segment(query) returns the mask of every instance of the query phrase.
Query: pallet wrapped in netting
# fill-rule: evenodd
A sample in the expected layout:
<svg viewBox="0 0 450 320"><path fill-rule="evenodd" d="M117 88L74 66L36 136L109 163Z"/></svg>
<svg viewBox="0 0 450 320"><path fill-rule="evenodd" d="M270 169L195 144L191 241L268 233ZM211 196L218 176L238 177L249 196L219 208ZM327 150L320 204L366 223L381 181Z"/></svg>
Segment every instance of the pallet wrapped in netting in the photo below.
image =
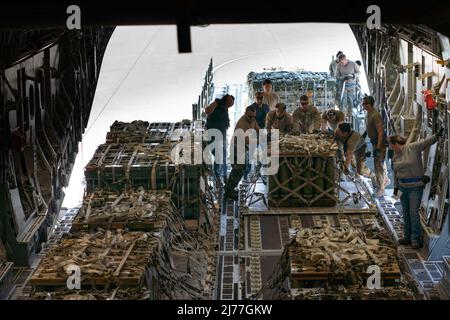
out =
<svg viewBox="0 0 450 320"><path fill-rule="evenodd" d="M316 134L311 135L291 136L285 136L280 139L279 154L273 154L273 156L277 156L279 161L279 168L277 173L269 176L269 188L268 197L269 205L273 207L331 207L336 205L339 199L339 193L337 185L338 181L338 171L336 168L337 146L330 138Z"/></svg>
<svg viewBox="0 0 450 320"><path fill-rule="evenodd" d="M281 102L285 104L288 112L293 112L299 105L300 95L308 95L315 106L321 111L334 107L335 101L334 101L336 86L336 79L325 72L314 72L301 70L293 71L275 70L257 73L253 72L248 74L247 79L248 92L249 96L249 101L254 101L255 92L262 91L262 84L265 79L270 79L273 85L273 90L279 97Z"/></svg>
<svg viewBox="0 0 450 320"><path fill-rule="evenodd" d="M80 270L81 287L85 289L93 288L128 287L143 287L146 283L151 282L150 278L153 258L156 260L163 245L160 239L151 233L119 230L113 231L99 229L97 232L88 233L82 232L69 234L61 239L47 254L40 262L30 280L30 285L43 291L58 288L65 288L67 284L67 278L72 272L73 266L77 266Z"/></svg>
<svg viewBox="0 0 450 320"><path fill-rule="evenodd" d="M170 191L163 190L151 191L144 190L142 187L138 189L129 189L122 191L109 191L102 189L97 190L92 193L85 196L82 205L72 223L71 232L80 231L95 230L99 228L115 230L118 229L126 229L134 231L157 231L165 229L171 218L176 214L176 210L172 201L172 196Z"/></svg>
<svg viewBox="0 0 450 320"><path fill-rule="evenodd" d="M176 167L170 159L170 152L173 147L171 143L160 144L156 143L148 144L126 143L128 144L104 144L99 146L91 160L85 168L85 174L88 193L98 188L103 188L111 190L122 190L129 187L143 187L150 190L170 189L175 179Z"/></svg>
<svg viewBox="0 0 450 320"><path fill-rule="evenodd" d="M176 142L167 142L163 144L104 144L99 146L92 159L85 168L86 187L88 194L98 189L104 189L112 191L119 191L129 188L137 188L142 187L146 190L167 190L172 191L172 198L177 208L181 210L183 216L187 219L195 219L199 217L200 209L200 184L205 173L204 165L175 164L171 158L171 152Z"/></svg>
<svg viewBox="0 0 450 320"><path fill-rule="evenodd" d="M116 121L111 125L110 130L107 134L106 139L106 143L163 143L171 140L175 130L191 130L191 122L187 120L175 123L167 122L158 122L150 123L146 121L137 120L130 123L128 122L124 122Z"/></svg>
<svg viewBox="0 0 450 320"><path fill-rule="evenodd" d="M145 288L118 288L111 290L71 290L64 288L52 292L40 291L33 291L30 298L33 300L144 300L157 299L152 294L152 292Z"/></svg>
<svg viewBox="0 0 450 320"><path fill-rule="evenodd" d="M365 286L368 278L373 271L368 272L372 266L380 269L382 286L396 286L401 277L400 269L397 259L396 248L386 231L375 225L371 225L360 228L344 225L339 227L309 228L292 230L294 237L289 246L290 276L291 288L319 287L325 284L329 286L336 286L340 284Z"/></svg>

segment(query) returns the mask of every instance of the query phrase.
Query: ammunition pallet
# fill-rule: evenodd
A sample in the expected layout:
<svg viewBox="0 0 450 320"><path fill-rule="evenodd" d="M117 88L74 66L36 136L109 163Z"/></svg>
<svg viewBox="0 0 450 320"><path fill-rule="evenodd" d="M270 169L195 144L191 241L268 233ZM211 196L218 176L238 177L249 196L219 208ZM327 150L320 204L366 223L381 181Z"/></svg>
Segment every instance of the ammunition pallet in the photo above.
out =
<svg viewBox="0 0 450 320"><path fill-rule="evenodd" d="M103 228L111 230L123 229L127 229L131 231L152 231L164 229L167 225L166 223L161 221L155 222L123 221L125 222L107 222L101 221L103 222L91 222L87 223L81 222L76 222L72 224L71 232L86 231L93 231L99 228Z"/></svg>
<svg viewBox="0 0 450 320"><path fill-rule="evenodd" d="M318 286L327 283L346 283L349 276L341 272L323 271L301 271L301 267L297 264L291 262L291 288L297 288ZM381 269L381 278L383 286L394 286L397 281L401 279L401 272L397 263L392 263ZM363 281L367 280L370 274L362 272L357 274Z"/></svg>
<svg viewBox="0 0 450 320"><path fill-rule="evenodd" d="M115 288L117 289L101 290L79 290L75 291L71 290L63 290L50 292L36 291L32 292L30 299L34 300L140 300L149 299L151 293L142 288Z"/></svg>
<svg viewBox="0 0 450 320"><path fill-rule="evenodd" d="M336 159L333 157L303 157L288 155L280 155L279 161L279 169L276 175L269 176L269 189L268 198L270 206L281 207L331 207L337 205L339 194L336 185L336 177L337 173L336 166Z"/></svg>
<svg viewBox="0 0 450 320"><path fill-rule="evenodd" d="M144 121L134 121L130 123L116 121L110 128L110 132L107 133L106 140L107 143L164 143L170 141L173 135L176 130L191 130L191 122L187 121L183 122L171 123L167 122L151 123Z"/></svg>
<svg viewBox="0 0 450 320"><path fill-rule="evenodd" d="M81 288L96 288L104 286L138 286L142 285L150 267L152 256L158 252L159 240L141 232L131 232L133 233L123 233L123 237L129 234L133 236L126 246L122 240L117 239L115 244L106 244L108 235L104 233L90 234L80 233L69 239L65 239L51 249L47 256L41 262L30 279L30 283L33 287L44 290L59 287L66 287L67 277L64 270L65 261L71 261L76 257L72 264L79 265L81 272Z"/></svg>
<svg viewBox="0 0 450 320"><path fill-rule="evenodd" d="M249 96L252 100L257 91L261 90L262 84L265 79L269 79L272 81L274 93L278 95L281 102L285 104L288 112L292 112L298 105L300 96L305 94L309 96L314 104L321 109L325 109L334 106L334 93L336 90L336 80L325 72L293 71L274 70L265 72L257 73L251 72L247 77L247 85L249 89Z"/></svg>
<svg viewBox="0 0 450 320"><path fill-rule="evenodd" d="M176 214L174 206L171 200L171 191L144 191L142 188L138 190L126 190L123 192L110 192L103 190L98 190L91 194L85 196L83 204L72 223L71 231L85 231L94 230L99 227L105 229L125 229L137 231L152 231L165 228L167 225L167 218L162 214L171 215Z"/></svg>

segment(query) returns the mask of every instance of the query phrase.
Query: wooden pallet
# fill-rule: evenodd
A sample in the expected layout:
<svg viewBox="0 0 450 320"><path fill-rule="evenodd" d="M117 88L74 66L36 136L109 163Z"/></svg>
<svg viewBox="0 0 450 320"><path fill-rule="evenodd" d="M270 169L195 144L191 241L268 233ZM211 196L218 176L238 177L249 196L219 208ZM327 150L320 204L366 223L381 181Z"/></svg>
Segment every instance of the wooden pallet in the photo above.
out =
<svg viewBox="0 0 450 320"><path fill-rule="evenodd" d="M142 189L137 190L129 189L122 192L113 192L102 190L98 190L85 196L82 206L73 221L71 231L73 232L94 230L100 228L113 230L120 229L125 229L137 231L151 231L165 228L167 225L167 218L161 215L162 211L170 215L176 214L174 206L171 200L172 195L170 191L146 191ZM144 206L149 204L154 205L153 216L136 216L137 212L143 215L149 212Z"/></svg>
<svg viewBox="0 0 450 320"><path fill-rule="evenodd" d="M149 293L145 288L123 288L119 287L114 289L102 290L65 290L49 292L43 291L33 291L31 294L30 299L35 300L127 300L131 299L136 300L148 299Z"/></svg>
<svg viewBox="0 0 450 320"><path fill-rule="evenodd" d="M35 287L41 288L54 287L66 287L67 277L64 273L62 266L56 268L55 258L65 257L69 258L75 255L80 255L80 251L83 252L85 264L82 262L77 263L81 269L81 286L84 288L92 288L100 286L112 285L121 286L140 286L144 280L146 272L149 267L152 255L157 254L159 245L159 241L148 233L149 238L145 240L137 238L126 246L119 247L117 246L106 247L102 245L97 245L97 241L103 241L104 237L95 237L89 238L90 243L87 251L83 246L82 237L83 233L68 239L62 240L59 244L52 248L46 257L42 260L32 276L30 280L30 284ZM107 268L102 274L93 274L83 275L83 265L89 265L93 261L96 263L100 263ZM105 258L100 261L94 259L98 258L99 254L105 254ZM135 236L143 232L134 232Z"/></svg>
<svg viewBox="0 0 450 320"><path fill-rule="evenodd" d="M340 279L344 279L345 275L344 273L335 273L331 271L301 271L298 265L294 263L291 263L291 278L298 281L319 280ZM401 279L401 272L399 267L397 263L392 263L382 269L381 276L382 279ZM364 273L360 274L363 279L367 278L371 274Z"/></svg>
<svg viewBox="0 0 450 320"><path fill-rule="evenodd" d="M81 222L74 222L71 228L71 232L86 231L92 231L102 228L112 230L123 229L127 229L131 231L152 231L164 229L167 225L167 222L156 222L134 221L112 222L108 221L94 222L90 222L86 223L79 221Z"/></svg>

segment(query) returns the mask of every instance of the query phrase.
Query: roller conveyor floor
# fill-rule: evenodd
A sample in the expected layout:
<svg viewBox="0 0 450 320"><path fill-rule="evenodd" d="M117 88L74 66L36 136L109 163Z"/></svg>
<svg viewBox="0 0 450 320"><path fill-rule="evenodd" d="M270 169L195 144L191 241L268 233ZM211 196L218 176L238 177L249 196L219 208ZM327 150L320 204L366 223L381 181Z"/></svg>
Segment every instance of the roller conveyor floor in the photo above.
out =
<svg viewBox="0 0 450 320"><path fill-rule="evenodd" d="M289 231L293 228L323 228L327 226L338 227L345 224L357 228L376 222L380 229L387 230L396 244L402 233L401 206L389 196L391 189L386 190L387 195L368 204L363 201L356 203L351 199L332 208L267 208L265 202L259 197L267 192L267 187L259 179L256 184L250 185L241 182L240 203L227 200L222 217L221 237L226 245L228 239L229 245L219 253L219 265L217 279L222 279L222 283L217 288L217 298L226 299L250 299L255 298L274 299L293 298L280 293L293 292L287 277L283 282L278 284L277 290L266 288L273 279L274 275L280 272L280 261L285 245L289 242L290 236ZM410 286L416 299L435 299L439 297L434 287L442 277L442 262L426 262L426 249L415 250L397 245L400 278ZM369 179L361 178L358 189L364 189L372 194L372 186ZM352 181L343 182L344 187L351 192L356 190ZM341 201L345 199L346 193L340 192ZM392 295L392 298L397 299L399 295ZM247 200L245 205L243 198Z"/></svg>

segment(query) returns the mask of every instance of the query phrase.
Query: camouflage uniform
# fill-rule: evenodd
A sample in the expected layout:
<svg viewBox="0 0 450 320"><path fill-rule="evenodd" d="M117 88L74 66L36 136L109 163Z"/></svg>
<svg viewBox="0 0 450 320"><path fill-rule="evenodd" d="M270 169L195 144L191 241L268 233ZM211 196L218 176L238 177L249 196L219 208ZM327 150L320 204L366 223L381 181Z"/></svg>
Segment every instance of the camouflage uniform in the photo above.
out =
<svg viewBox="0 0 450 320"><path fill-rule="evenodd" d="M232 138L231 148L234 148L234 158L231 166L232 168L230 175L225 186L225 192L228 194L232 194L239 183L241 179L244 174L246 168L246 164L237 164L237 147L235 143ZM255 129L258 133L259 127L256 122L256 120L248 117L244 114L238 121L236 125L235 130L241 129L245 132L250 129ZM248 153L248 141L245 142L246 149L246 153ZM252 155L248 155L249 158Z"/></svg>
<svg viewBox="0 0 450 320"><path fill-rule="evenodd" d="M302 134L311 133L315 130L320 130L321 124L321 116L317 108L313 106L308 106L307 112L303 111L301 107L299 107L294 111L292 115L293 119L293 133L298 134Z"/></svg>
<svg viewBox="0 0 450 320"><path fill-rule="evenodd" d="M354 160L356 161L356 170L359 175L368 175L369 171L365 164L366 160L366 153L367 145L361 135L355 131L351 131L347 138L339 138L338 141L342 144L344 153L346 155L348 151L352 152L354 156Z"/></svg>
<svg viewBox="0 0 450 320"><path fill-rule="evenodd" d="M266 119L266 127L268 131L272 129L278 129L280 132L280 134L288 134L292 131L293 123L293 118L290 114L286 112L281 118L278 117L275 110L268 112Z"/></svg>
<svg viewBox="0 0 450 320"><path fill-rule="evenodd" d="M384 133L382 147L374 158L375 181L373 181L377 188L384 190L385 183L388 180L387 175L387 168L385 163L386 151L388 143L387 141L387 137ZM377 125L383 124L381 114L376 110L371 113L366 115L365 121L367 130L367 134L370 139L372 145L374 149L377 147L378 141L378 133L376 129Z"/></svg>
<svg viewBox="0 0 450 320"><path fill-rule="evenodd" d="M334 132L340 122L344 122L345 120L345 113L339 110L331 109L324 111L322 115L322 120L326 121L328 127ZM335 120L334 121L330 119L329 119L328 115L331 111L335 112L336 116Z"/></svg>

